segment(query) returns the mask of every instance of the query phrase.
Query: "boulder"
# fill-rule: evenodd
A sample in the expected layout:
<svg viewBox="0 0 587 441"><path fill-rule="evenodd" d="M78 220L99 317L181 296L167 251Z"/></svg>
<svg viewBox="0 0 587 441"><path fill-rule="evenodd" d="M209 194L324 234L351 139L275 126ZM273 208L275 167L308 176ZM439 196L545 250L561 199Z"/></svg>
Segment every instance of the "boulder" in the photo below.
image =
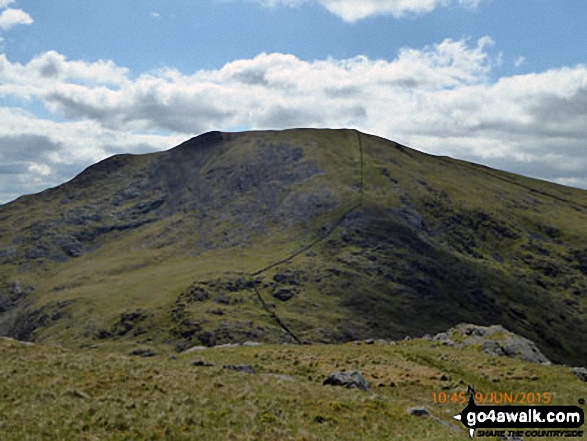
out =
<svg viewBox="0 0 587 441"><path fill-rule="evenodd" d="M580 381L587 382L587 368L581 367L575 367L570 369L572 370L571 371Z"/></svg>
<svg viewBox="0 0 587 441"><path fill-rule="evenodd" d="M332 373L324 380L323 385L343 386L349 388L358 388L362 390L367 391L370 389L370 385L360 372L355 370L356 371L344 372Z"/></svg>
<svg viewBox="0 0 587 441"><path fill-rule="evenodd" d="M195 346L193 347L192 347L183 351L185 353L187 353L201 351L208 349L207 347L203 346Z"/></svg>
<svg viewBox="0 0 587 441"><path fill-rule="evenodd" d="M224 364L223 369L233 370L238 372L242 372L250 374L254 374L256 373L252 365L225 365Z"/></svg>
<svg viewBox="0 0 587 441"><path fill-rule="evenodd" d="M413 416L426 417L430 416L430 414L428 410L424 407L412 407L407 409L408 413Z"/></svg>
<svg viewBox="0 0 587 441"><path fill-rule="evenodd" d="M150 349L144 348L137 348L133 350L127 355L132 356L137 356L145 358L150 357L156 356L157 354Z"/></svg>
<svg viewBox="0 0 587 441"><path fill-rule="evenodd" d="M279 300L284 302L289 300L294 297L296 293L294 289L288 288L280 288L278 291L273 294L273 297Z"/></svg>
<svg viewBox="0 0 587 441"><path fill-rule="evenodd" d="M432 337L433 342L434 341L446 342L450 340L448 336L447 332L442 332Z"/></svg>
<svg viewBox="0 0 587 441"><path fill-rule="evenodd" d="M539 350L533 342L518 335L513 334L506 337L504 346L503 346L506 356L513 358L518 358L528 362L547 365L551 364L547 357Z"/></svg>

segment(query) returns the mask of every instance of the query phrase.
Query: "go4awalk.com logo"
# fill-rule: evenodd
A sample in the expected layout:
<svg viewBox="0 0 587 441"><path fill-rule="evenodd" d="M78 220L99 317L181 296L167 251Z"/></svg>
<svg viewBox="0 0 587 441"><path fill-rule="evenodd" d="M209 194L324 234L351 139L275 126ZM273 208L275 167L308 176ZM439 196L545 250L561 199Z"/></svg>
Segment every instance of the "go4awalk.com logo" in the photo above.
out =
<svg viewBox="0 0 587 441"><path fill-rule="evenodd" d="M470 396L468 404L462 412L454 417L467 427L471 438L475 435L475 431L479 429L479 436L501 436L510 435L534 437L583 437L583 430L578 430L584 423L584 410L577 406L554 406L548 405L528 406L510 405L494 406L484 405L480 406L476 405L472 388L469 388Z"/></svg>

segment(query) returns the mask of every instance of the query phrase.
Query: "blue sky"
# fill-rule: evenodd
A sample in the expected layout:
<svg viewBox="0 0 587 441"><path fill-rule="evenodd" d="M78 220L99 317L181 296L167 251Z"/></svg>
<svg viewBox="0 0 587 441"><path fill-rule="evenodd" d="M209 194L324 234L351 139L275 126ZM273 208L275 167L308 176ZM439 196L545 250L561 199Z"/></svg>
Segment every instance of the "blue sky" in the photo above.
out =
<svg viewBox="0 0 587 441"><path fill-rule="evenodd" d="M0 0L0 203L66 181L94 162L117 152L139 153L167 149L187 138L209 130L236 130L299 127L352 127L407 144L422 151L456 157L567 185L587 188L587 54L585 50L587 3L583 0L172 0L143 0L84 2L69 0Z"/></svg>
<svg viewBox="0 0 587 441"><path fill-rule="evenodd" d="M401 47L419 48L451 38L456 40L466 37L476 40L488 34L496 43L495 51L503 53L505 63L495 75L542 71L551 67L572 66L585 62L585 52L580 42L587 41L587 2L579 0L482 0L476 8L461 7L455 1L449 7L438 7L430 13L411 14L399 20L385 15L375 15L353 23L349 23L315 3L309 2L299 7L265 7L253 0L177 0L171 1L157 0L129 1L103 0L99 2L18 0L14 5L22 8L34 18L34 25L7 33L4 49L10 60L25 63L40 53L55 50L73 60L113 60L118 65L129 67L134 75L150 70L167 66L176 68L186 74L197 70L218 68L235 59L251 58L262 52L292 53L305 61L330 57L341 59L362 55L372 58L393 59ZM518 69L514 69L514 62L523 55L525 62Z"/></svg>

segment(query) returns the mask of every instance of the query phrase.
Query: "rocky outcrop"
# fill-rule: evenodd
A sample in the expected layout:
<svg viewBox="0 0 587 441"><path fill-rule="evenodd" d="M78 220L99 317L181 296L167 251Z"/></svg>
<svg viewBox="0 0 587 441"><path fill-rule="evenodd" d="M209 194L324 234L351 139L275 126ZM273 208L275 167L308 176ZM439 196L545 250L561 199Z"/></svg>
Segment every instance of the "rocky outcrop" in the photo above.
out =
<svg viewBox="0 0 587 441"><path fill-rule="evenodd" d="M527 362L542 364L551 364L547 357L539 350L535 343L527 339L509 331L500 325L495 325L487 327L468 324L460 324L446 332L437 334L433 339L447 345L459 347L476 345L480 347L483 352L494 355L520 359Z"/></svg>
<svg viewBox="0 0 587 441"><path fill-rule="evenodd" d="M35 289L29 286L25 286L18 281L15 281L11 283L5 283L4 285L0 285L0 313L7 311L15 306L27 296Z"/></svg>

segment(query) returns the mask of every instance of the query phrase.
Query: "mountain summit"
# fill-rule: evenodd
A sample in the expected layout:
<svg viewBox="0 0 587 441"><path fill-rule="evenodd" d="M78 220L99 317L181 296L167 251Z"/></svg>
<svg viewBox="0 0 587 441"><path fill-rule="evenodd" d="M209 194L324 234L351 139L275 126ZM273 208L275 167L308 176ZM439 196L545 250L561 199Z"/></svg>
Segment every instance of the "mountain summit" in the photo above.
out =
<svg viewBox="0 0 587 441"><path fill-rule="evenodd" d="M133 344L172 345L177 351L196 345L210 345L251 340L281 342L334 342L368 338L400 338L440 332L461 322L489 325L499 324L532 340L551 360L571 364L587 364L587 192L443 157L434 157L377 137L350 130L296 130L235 133L210 132L167 151L143 155L116 155L92 166L64 185L0 206L0 334L26 340L57 342L68 345Z"/></svg>

